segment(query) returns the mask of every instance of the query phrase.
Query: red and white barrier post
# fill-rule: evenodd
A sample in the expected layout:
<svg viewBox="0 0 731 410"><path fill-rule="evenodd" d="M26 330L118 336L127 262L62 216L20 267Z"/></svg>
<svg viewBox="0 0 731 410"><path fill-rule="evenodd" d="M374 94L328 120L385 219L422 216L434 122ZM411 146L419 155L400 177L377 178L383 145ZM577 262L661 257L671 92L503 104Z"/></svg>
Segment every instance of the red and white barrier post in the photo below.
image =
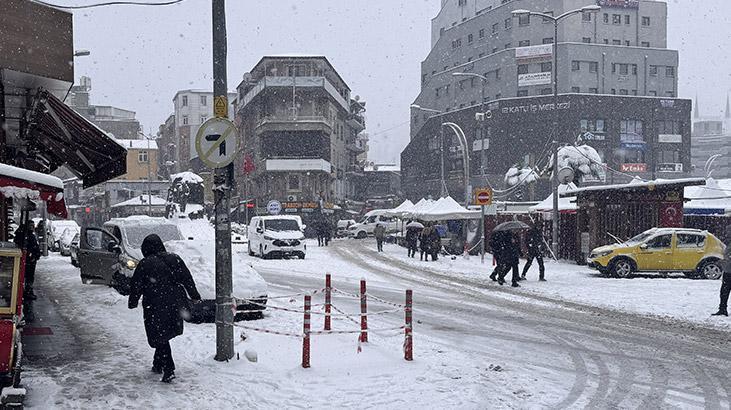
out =
<svg viewBox="0 0 731 410"><path fill-rule="evenodd" d="M361 278L360 285L360 290L361 312L361 329L360 342L368 342L367 325L367 307L366 284L366 280Z"/></svg>
<svg viewBox="0 0 731 410"><path fill-rule="evenodd" d="M406 361L413 361L413 340L412 317L412 290L406 290L405 310L405 328L404 355Z"/></svg>
<svg viewBox="0 0 731 410"><path fill-rule="evenodd" d="M331 275L326 273L325 288L325 313L324 326L324 330L328 331L331 330Z"/></svg>
<svg viewBox="0 0 731 410"><path fill-rule="evenodd" d="M303 339L302 362L302 368L310 368L310 329L311 307L311 295L304 295L304 310L303 333Z"/></svg>

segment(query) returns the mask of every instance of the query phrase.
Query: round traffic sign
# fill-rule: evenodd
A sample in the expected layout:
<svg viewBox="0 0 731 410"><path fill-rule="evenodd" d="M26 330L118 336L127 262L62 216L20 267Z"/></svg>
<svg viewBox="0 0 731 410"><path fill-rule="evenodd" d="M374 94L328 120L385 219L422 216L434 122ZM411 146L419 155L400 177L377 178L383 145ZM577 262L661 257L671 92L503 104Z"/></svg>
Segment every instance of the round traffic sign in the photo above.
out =
<svg viewBox="0 0 731 410"><path fill-rule="evenodd" d="M277 215L281 213L282 207L281 203L279 201L275 200L270 200L267 204L267 211L272 215Z"/></svg>
<svg viewBox="0 0 731 410"><path fill-rule="evenodd" d="M492 191L489 189L480 189L475 192L475 198L476 204L481 205L490 205L492 202Z"/></svg>
<svg viewBox="0 0 731 410"><path fill-rule="evenodd" d="M197 133L195 143L196 152L203 163L212 168L221 168L230 164L234 159L236 155L236 127L230 120L223 118L211 118L202 124Z"/></svg>

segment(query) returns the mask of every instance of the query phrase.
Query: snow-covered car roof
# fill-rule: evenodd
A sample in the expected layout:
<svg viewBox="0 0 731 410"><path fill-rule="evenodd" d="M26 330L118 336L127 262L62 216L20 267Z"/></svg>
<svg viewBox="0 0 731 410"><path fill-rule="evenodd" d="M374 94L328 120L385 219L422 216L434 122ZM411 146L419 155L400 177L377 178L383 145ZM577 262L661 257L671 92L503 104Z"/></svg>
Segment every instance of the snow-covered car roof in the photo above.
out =
<svg viewBox="0 0 731 410"><path fill-rule="evenodd" d="M644 232L651 232L657 234L685 233L707 234L711 234L708 231L704 230L689 228L652 228Z"/></svg>
<svg viewBox="0 0 731 410"><path fill-rule="evenodd" d="M108 224L113 225L139 225L162 224L168 224L175 225L166 218L156 217L151 217L143 215L136 215L123 218L113 218L103 224L106 225Z"/></svg>

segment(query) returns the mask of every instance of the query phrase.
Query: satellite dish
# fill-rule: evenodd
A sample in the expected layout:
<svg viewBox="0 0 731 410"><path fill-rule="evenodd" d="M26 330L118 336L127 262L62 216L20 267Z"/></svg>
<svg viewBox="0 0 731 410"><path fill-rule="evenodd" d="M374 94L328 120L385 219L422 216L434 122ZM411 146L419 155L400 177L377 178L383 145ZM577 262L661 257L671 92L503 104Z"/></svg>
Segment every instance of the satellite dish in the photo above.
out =
<svg viewBox="0 0 731 410"><path fill-rule="evenodd" d="M563 167L565 168L561 168L558 172L558 180L560 184L567 184L573 181L574 179L574 172L573 168L569 167Z"/></svg>

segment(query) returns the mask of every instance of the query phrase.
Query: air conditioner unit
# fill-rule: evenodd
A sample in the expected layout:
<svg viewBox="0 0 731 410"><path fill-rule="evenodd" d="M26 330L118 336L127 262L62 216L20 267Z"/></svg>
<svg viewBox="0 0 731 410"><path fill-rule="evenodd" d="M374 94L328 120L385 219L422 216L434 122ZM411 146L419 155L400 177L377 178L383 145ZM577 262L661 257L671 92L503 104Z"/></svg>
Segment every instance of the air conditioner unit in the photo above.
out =
<svg viewBox="0 0 731 410"><path fill-rule="evenodd" d="M484 121L485 119L485 114L483 113L475 113L475 120L478 121Z"/></svg>
<svg viewBox="0 0 731 410"><path fill-rule="evenodd" d="M287 201L290 202L296 202L298 199L299 198L295 195L288 195L287 197Z"/></svg>

